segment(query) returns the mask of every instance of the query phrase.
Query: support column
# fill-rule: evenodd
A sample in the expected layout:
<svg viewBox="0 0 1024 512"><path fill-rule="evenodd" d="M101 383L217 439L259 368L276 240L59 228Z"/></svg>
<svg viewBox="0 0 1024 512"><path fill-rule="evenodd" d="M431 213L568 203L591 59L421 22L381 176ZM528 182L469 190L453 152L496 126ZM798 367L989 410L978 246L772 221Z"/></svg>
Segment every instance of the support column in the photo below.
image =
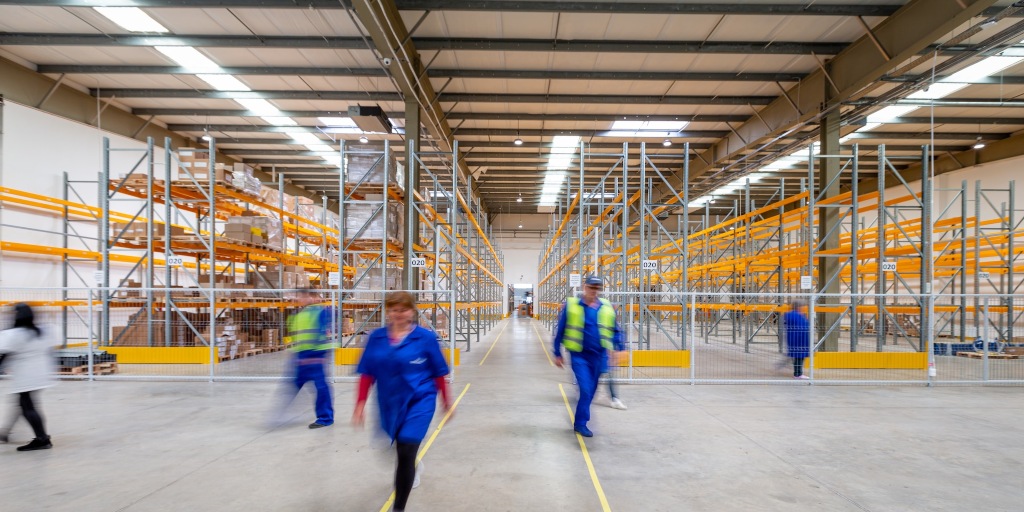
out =
<svg viewBox="0 0 1024 512"><path fill-rule="evenodd" d="M829 297L819 297L816 302L820 306L826 308L830 305L839 304L841 259L832 253L840 247L840 229L835 228L840 219L840 209L833 207L822 207L816 213L818 223L817 252L826 254L817 259L818 294L833 294ZM827 200L841 194L839 179L835 179L840 172L841 167L839 158L821 158L817 179L818 185L811 188L817 192L818 200ZM822 119L819 131L820 148L819 155L840 155L840 109L834 109ZM839 330L835 329L824 340L822 336L838 320L839 314L830 313L818 313L816 320L818 328L817 336L813 340L821 340L820 350L832 352L838 351ZM826 80L824 83L826 104L827 106L835 91L830 81Z"/></svg>
<svg viewBox="0 0 1024 512"><path fill-rule="evenodd" d="M404 230L403 269L402 276L403 288L407 290L414 290L419 288L418 270L411 267L411 258L415 256L414 246L418 241L419 221L413 192L418 189L418 170L417 159L420 147L420 105L415 99L406 98L405 134L406 138L405 158L406 164L404 186L405 192L404 215Z"/></svg>

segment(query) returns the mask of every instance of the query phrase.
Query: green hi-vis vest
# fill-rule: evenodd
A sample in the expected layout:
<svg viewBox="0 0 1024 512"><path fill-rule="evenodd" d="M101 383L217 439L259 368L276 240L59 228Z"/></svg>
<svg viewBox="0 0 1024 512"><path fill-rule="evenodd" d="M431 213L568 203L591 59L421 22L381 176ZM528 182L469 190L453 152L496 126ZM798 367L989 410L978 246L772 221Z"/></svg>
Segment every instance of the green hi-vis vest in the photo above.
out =
<svg viewBox="0 0 1024 512"><path fill-rule="evenodd" d="M319 321L322 309L318 306L309 306L290 316L287 323L289 335L286 341L290 349L296 352L300 352L313 350L322 351L330 350L333 346L322 336Z"/></svg>
<svg viewBox="0 0 1024 512"><path fill-rule="evenodd" d="M583 332L585 324L585 307L578 297L569 297L566 302L566 323L563 338L563 344L569 352L581 352L583 348ZM613 343L615 324L615 312L610 302L602 297L600 307L597 314L597 322L600 335L601 346L608 350L613 349Z"/></svg>

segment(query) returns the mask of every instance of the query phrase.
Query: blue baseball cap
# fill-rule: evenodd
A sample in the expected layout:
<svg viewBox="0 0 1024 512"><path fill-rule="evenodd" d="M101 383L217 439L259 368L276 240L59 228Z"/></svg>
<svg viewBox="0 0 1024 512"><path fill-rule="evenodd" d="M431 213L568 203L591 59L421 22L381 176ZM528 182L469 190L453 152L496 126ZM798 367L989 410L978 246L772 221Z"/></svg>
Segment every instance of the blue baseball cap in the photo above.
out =
<svg viewBox="0 0 1024 512"><path fill-rule="evenodd" d="M584 284L587 286L594 286L603 287L604 283L603 279L599 276L595 275L589 275L585 280Z"/></svg>

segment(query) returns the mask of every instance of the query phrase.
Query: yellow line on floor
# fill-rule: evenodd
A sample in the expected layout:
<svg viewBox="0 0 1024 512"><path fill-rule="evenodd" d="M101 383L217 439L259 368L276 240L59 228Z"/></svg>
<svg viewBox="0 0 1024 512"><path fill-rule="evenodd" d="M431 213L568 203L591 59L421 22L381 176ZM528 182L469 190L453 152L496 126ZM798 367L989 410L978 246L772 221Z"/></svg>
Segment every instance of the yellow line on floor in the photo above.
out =
<svg viewBox="0 0 1024 512"><path fill-rule="evenodd" d="M611 510L598 478L583 437L580 434L576 433L577 438L590 475L602 507L602 512L610 512ZM560 382L559 387L571 421L574 421L574 415L563 386Z"/></svg>
<svg viewBox="0 0 1024 512"><path fill-rule="evenodd" d="M421 461L442 429L453 413L470 387L471 383L467 383L464 388L440 422L424 446L420 450L416 459L417 462ZM395 498L394 490L388 499L381 508L379 512L387 512L390 508Z"/></svg>
<svg viewBox="0 0 1024 512"><path fill-rule="evenodd" d="M542 351L546 356L550 366L555 366L548 351L544 343L544 340L537 329L536 324L537 323L533 323L533 328L537 336L542 348Z"/></svg>
<svg viewBox="0 0 1024 512"><path fill-rule="evenodd" d="M512 320L508 320L500 331L489 349L485 355L480 361L479 365L483 365L485 361L499 340L503 332L508 325L508 324Z"/></svg>

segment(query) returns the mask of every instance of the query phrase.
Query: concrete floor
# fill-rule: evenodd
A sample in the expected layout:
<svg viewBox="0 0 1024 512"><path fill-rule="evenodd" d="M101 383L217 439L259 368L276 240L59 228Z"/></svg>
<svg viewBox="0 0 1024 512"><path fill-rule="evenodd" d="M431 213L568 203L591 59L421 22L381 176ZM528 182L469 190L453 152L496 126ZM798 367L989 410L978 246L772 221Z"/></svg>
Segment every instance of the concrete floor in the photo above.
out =
<svg viewBox="0 0 1024 512"><path fill-rule="evenodd" d="M1020 470L1024 449L1016 434L1024 408L1020 387L728 386L644 385L620 386L628 411L609 410L603 390L594 407L594 438L584 441L595 471L592 478L558 386L563 385L572 403L574 392L566 372L550 366L533 320L513 319L499 325L463 359L453 390L464 397L425 455L424 483L413 492L408 511L602 511L595 479L606 497L608 511L794 511L1021 510ZM266 382L65 382L42 394L41 400L55 444L54 450L18 454L12 445L0 446L0 509L65 511L379 511L388 502L394 457L369 430L356 431L346 423L353 403L353 384L335 384L338 424L331 428L309 431L311 398L301 395L285 425L268 426L281 384ZM18 423L12 442L28 442L28 426Z"/></svg>

